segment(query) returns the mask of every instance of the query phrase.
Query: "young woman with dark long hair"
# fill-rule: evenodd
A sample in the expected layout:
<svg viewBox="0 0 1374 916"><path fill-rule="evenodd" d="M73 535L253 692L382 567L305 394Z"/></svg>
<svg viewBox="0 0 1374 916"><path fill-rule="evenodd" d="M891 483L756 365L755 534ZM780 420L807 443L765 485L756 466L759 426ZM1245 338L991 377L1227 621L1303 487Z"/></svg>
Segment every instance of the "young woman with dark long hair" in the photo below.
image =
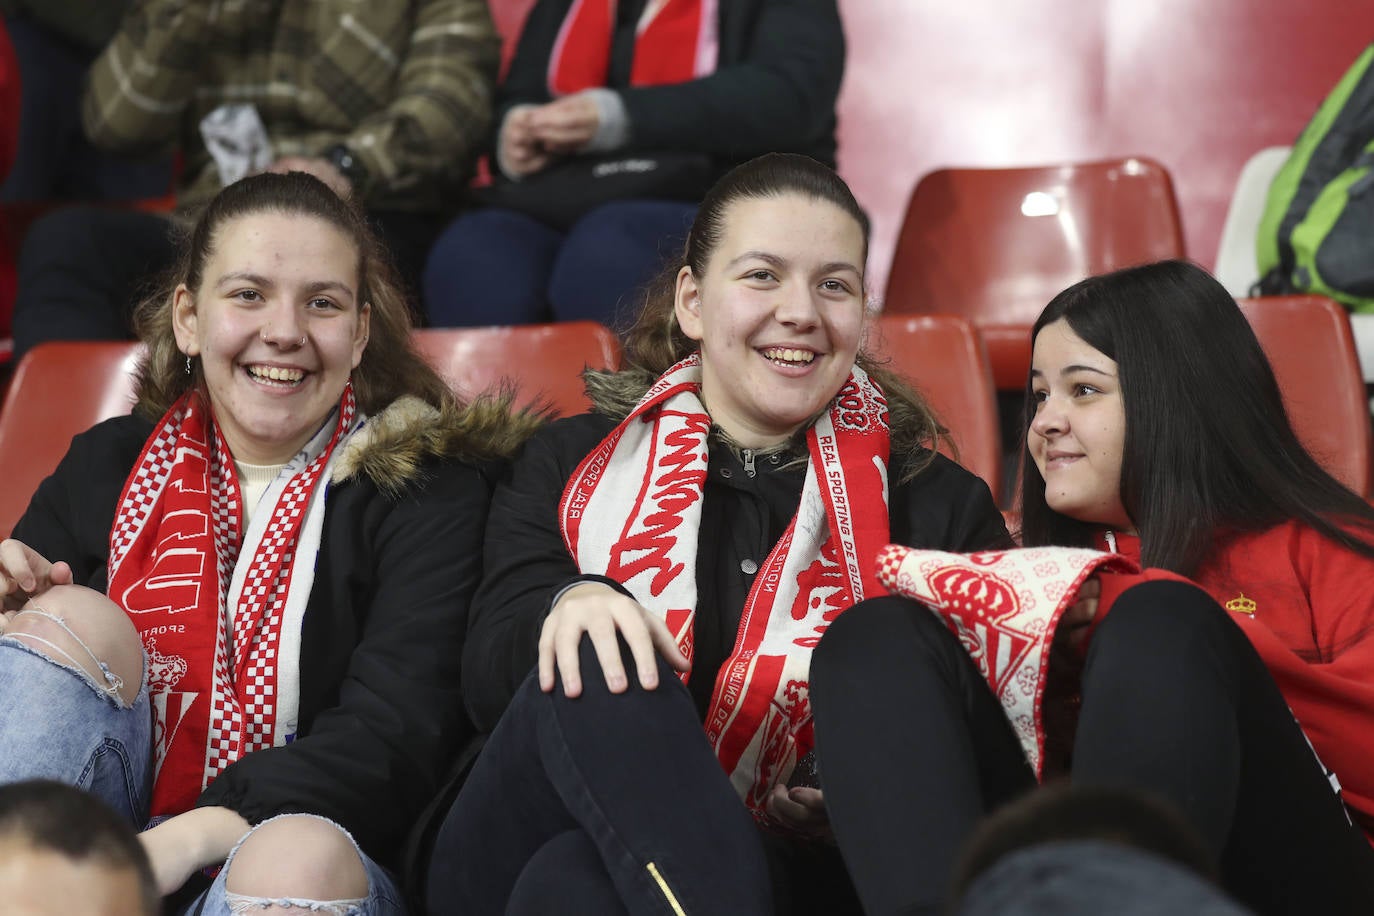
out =
<svg viewBox="0 0 1374 916"><path fill-rule="evenodd" d="M1261 914L1374 913L1374 610L1374 509L1331 477L1299 443L1285 413L1275 377L1247 321L1225 289L1195 264L1171 260L1090 278L1064 291L1048 305L1032 331L1033 361L1026 393L1027 440L1022 465L1023 544L1096 547L1140 561L1143 574L1101 574L1063 616L1054 641L1081 665L1081 703L1065 767L1074 783L1144 790L1178 807L1216 855L1225 887ZM870 914L938 912L957 850L979 817L1035 784L1035 776L1001 707L955 637L936 616L905 598L889 597L855 608L826 633L812 666L819 755L836 835ZM882 728L869 710L881 701Z"/></svg>

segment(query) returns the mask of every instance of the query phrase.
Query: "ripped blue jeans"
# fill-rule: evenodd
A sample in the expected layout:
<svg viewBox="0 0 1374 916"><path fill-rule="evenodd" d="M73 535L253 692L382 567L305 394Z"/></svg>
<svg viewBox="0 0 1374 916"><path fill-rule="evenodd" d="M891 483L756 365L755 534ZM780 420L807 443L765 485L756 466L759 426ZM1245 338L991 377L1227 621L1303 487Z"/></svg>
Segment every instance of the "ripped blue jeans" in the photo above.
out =
<svg viewBox="0 0 1374 916"><path fill-rule="evenodd" d="M252 832L239 841L211 886L186 912L199 916L250 916L273 905L297 907L303 911L331 916L403 916L406 912L399 888L389 873L354 845L367 875L368 893L367 897L350 900L317 901L298 898L264 898L233 894L226 890L226 877L239 848ZM285 814L277 817L311 817L331 823L328 819L308 814ZM255 826L255 830L277 818L272 818ZM333 825L347 834L341 826Z"/></svg>
<svg viewBox="0 0 1374 916"><path fill-rule="evenodd" d="M119 681L102 662L105 684L96 683L74 658L58 662L38 650L32 637L10 634L0 636L0 784L41 777L57 780L91 792L127 818L137 829L147 823L152 771L152 718L147 682L146 662L139 691L130 705L125 705L118 694ZM38 612L64 626L58 618L45 612Z"/></svg>
<svg viewBox="0 0 1374 916"><path fill-rule="evenodd" d="M57 662L36 648L33 636L23 634L0 635L0 784L38 778L56 779L93 793L127 818L137 830L147 825L152 778L152 718L145 656L142 683L132 703L125 705L118 692L122 685L103 663L99 663L105 683L98 683L72 657ZM358 849L368 880L369 896L355 900L330 901L263 899L228 894L225 888L226 867L187 912L216 916L252 913L272 905L292 904L306 911L342 916L404 916L402 897L392 876ZM61 619L44 611L30 611L40 613L67 629ZM85 645L68 629L77 646Z"/></svg>

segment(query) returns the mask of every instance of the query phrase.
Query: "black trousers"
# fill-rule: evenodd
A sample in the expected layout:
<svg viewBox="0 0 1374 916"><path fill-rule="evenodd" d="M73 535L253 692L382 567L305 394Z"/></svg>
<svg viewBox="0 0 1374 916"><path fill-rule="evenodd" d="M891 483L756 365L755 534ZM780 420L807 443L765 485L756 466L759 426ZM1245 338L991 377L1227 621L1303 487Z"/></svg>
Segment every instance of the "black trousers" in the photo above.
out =
<svg viewBox="0 0 1374 916"><path fill-rule="evenodd" d="M24 240L18 266L18 285L13 320L15 361L36 344L48 340L123 340L132 336L130 318L137 302L156 291L163 272L170 268L178 252L175 226L167 216L127 210L80 206L53 211L34 222ZM438 229L437 217L429 214L373 212L368 217L395 262L402 282L415 290L425 254Z"/></svg>
<svg viewBox="0 0 1374 916"><path fill-rule="evenodd" d="M120 200L162 196L171 188L172 174L171 156L164 153L152 158L123 156L95 148L84 136L81 121L81 100L88 71L98 51L65 37L22 11L3 18L18 63L21 89L17 144L12 168L0 186L0 202Z"/></svg>
<svg viewBox="0 0 1374 916"><path fill-rule="evenodd" d="M617 696L607 690L588 638L582 643L583 695L570 700L560 690L542 694L533 675L521 687L485 747L437 835L428 873L427 909L434 914L673 914L672 898L686 914L858 913L858 902L835 847L762 833L735 793L707 741L690 694L671 669L659 660L660 687L645 692L632 676L629 691Z"/></svg>
<svg viewBox="0 0 1374 916"><path fill-rule="evenodd" d="M1074 747L1071 780L1078 784L1140 790L1173 802L1216 854L1226 888L1259 914L1374 914L1374 853L1349 817L1269 673L1243 633L1203 590L1178 582L1150 582L1123 593L1094 636L1082 676L1082 705ZM980 817L1033 786L1033 775L1000 705L958 641L927 608L901 598L879 598L862 603L841 616L822 639L812 664L812 695L821 771L834 830L868 914L939 913L955 859Z"/></svg>

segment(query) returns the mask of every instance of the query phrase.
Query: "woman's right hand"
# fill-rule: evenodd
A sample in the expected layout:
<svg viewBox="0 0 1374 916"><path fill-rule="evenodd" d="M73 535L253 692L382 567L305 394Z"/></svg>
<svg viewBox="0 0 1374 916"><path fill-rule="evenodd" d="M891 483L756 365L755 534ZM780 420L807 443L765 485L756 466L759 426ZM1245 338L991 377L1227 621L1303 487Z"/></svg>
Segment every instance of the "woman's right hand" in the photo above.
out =
<svg viewBox="0 0 1374 916"><path fill-rule="evenodd" d="M231 809L215 806L204 806L176 815L139 834L139 839L148 855L155 881L162 896L167 896L181 887L196 870L223 863L233 849L252 828L243 817Z"/></svg>
<svg viewBox="0 0 1374 916"><path fill-rule="evenodd" d="M74 578L70 566L65 562L52 563L26 544L13 538L0 541L0 596L5 610L17 610L30 598L45 591L55 585L72 585Z"/></svg>
<svg viewBox="0 0 1374 916"><path fill-rule="evenodd" d="M565 695L578 697L583 689L579 661L579 644L584 633L589 634L610 693L622 693L629 687L617 638L623 636L634 660L640 684L646 690L655 689L658 683L657 655L661 655L676 671L683 672L690 670L690 664L665 624L637 602L603 583L586 582L568 589L559 599L544 622L538 644L538 676L541 689L549 693L555 688L555 674L561 677Z"/></svg>

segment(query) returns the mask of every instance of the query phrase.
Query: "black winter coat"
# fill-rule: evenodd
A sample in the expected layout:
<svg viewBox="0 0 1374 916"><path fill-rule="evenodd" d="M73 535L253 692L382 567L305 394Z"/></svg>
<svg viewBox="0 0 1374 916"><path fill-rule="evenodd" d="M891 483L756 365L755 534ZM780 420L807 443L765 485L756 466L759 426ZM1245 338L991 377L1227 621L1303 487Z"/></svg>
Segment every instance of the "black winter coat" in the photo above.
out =
<svg viewBox="0 0 1374 916"><path fill-rule="evenodd" d="M631 138L625 152L676 150L709 153L725 168L769 151L800 152L833 166L835 159L835 105L844 71L845 43L836 0L725 0L719 4L719 51L716 71L706 77L673 85L629 87L634 25L645 7L644 0L621 1L618 15L621 23L614 42L607 87L620 92L630 122ZM525 22L512 64L498 92L497 128L511 106L550 102L547 79L552 50L573 0L538 0Z"/></svg>
<svg viewBox="0 0 1374 916"><path fill-rule="evenodd" d="M199 797L197 806L225 806L254 824L282 812L318 813L343 825L375 860L390 864L418 814L437 789L456 750L473 734L461 704L459 669L469 601L481 575L482 537L491 489L479 470L453 460L430 460L421 477L404 482L402 497L392 498L361 472L330 484L314 583L303 621L298 738L288 745L252 752L227 768ZM154 426L143 418L127 416L106 421L77 437L54 474L43 482L12 535L50 559L71 563L77 582L105 591L109 538L114 512L127 477Z"/></svg>
<svg viewBox="0 0 1374 916"><path fill-rule="evenodd" d="M531 440L495 493L486 538L487 565L482 584L474 600L463 668L464 692L471 716L480 730L490 731L537 660L538 635L554 593L581 575L558 530L558 504L568 479L584 457L616 426L616 421L598 414L586 414L553 422ZM697 574L699 600L694 628L695 652L689 685L700 713L706 708L717 671L731 649L752 578L796 512L804 480L805 464L759 458L751 478L737 455L713 436L709 453L709 473L703 499ZM937 454L933 463L914 479L890 488L890 537L893 542L916 547L962 552L1014 546L985 482L953 462Z"/></svg>

